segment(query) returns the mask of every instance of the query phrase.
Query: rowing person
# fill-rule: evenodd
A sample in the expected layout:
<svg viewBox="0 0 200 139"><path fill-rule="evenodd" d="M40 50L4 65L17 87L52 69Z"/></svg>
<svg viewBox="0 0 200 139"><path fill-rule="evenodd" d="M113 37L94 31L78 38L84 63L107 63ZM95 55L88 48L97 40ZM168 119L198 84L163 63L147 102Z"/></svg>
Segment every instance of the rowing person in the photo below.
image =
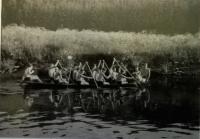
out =
<svg viewBox="0 0 200 139"><path fill-rule="evenodd" d="M65 81L67 80L62 77L62 73L60 69L58 68L59 60L56 60L58 61L54 64L51 64L51 65L48 71L49 76L51 81L54 81L56 83L63 83L67 84L69 82Z"/></svg>
<svg viewBox="0 0 200 139"><path fill-rule="evenodd" d="M114 57L113 63L110 70L110 74L113 81L121 84L128 84L128 81L126 80L135 80L135 79L132 75L127 69L127 66L122 63L120 64ZM118 67L118 71L117 73L116 66ZM114 64L116 63L116 65L114 68ZM127 76L128 75L130 76Z"/></svg>
<svg viewBox="0 0 200 139"><path fill-rule="evenodd" d="M93 68L92 77L93 75L94 80L101 84L105 85L109 85L109 82L106 82L106 79L110 78L106 76L105 73L106 71L102 69L101 71L98 67L95 68Z"/></svg>
<svg viewBox="0 0 200 139"><path fill-rule="evenodd" d="M59 61L58 59L57 62L55 64L51 64L48 70L48 73L51 80L54 80L54 76L57 65L58 67Z"/></svg>
<svg viewBox="0 0 200 139"><path fill-rule="evenodd" d="M135 75L135 77L140 83L147 83L149 79L150 76L150 74L149 75L148 78L145 78L145 76L142 75L141 71L139 70L139 66L138 65L135 67L135 72L133 72L133 75ZM148 70L151 71L145 66L146 70ZM149 73L151 73L149 72Z"/></svg>
<svg viewBox="0 0 200 139"><path fill-rule="evenodd" d="M118 76L118 80L120 83L121 84L126 84L129 82L126 80L132 78L130 77L124 76L126 75L126 71L124 69L123 72L121 68L119 68Z"/></svg>
<svg viewBox="0 0 200 139"><path fill-rule="evenodd" d="M53 80L54 78L55 83L61 83L68 84L68 81L64 78L63 78L61 70L57 67L56 66L53 76Z"/></svg>
<svg viewBox="0 0 200 139"><path fill-rule="evenodd" d="M85 73L84 66L79 67L81 66L75 66L74 70L73 71L73 80L77 83L83 85L89 85L89 83L84 79L88 78L86 79L92 79L92 77L89 77L85 75Z"/></svg>
<svg viewBox="0 0 200 139"><path fill-rule="evenodd" d="M118 82L123 85L124 84L128 84L129 83L128 80L135 80L135 78L131 75L130 75L128 70L127 70L126 66L122 67L121 65L118 70L117 81Z"/></svg>
<svg viewBox="0 0 200 139"><path fill-rule="evenodd" d="M79 71L80 73L79 68L80 67L76 66L74 68L73 67L72 78L75 82L79 82L79 81L80 76L79 78L80 74Z"/></svg>
<svg viewBox="0 0 200 139"><path fill-rule="evenodd" d="M116 82L118 78L118 73L116 69L116 67L112 68L111 68L109 72L111 73L109 75L112 81Z"/></svg>
<svg viewBox="0 0 200 139"><path fill-rule="evenodd" d="M149 81L151 74L151 70L148 66L148 63L145 63L144 65L144 69L141 70L141 71L143 78L147 79L146 80L146 82Z"/></svg>
<svg viewBox="0 0 200 139"><path fill-rule="evenodd" d="M27 80L32 81L40 82L41 83L42 82L38 76L36 75L34 75L34 71L35 73L34 69L33 64L29 64L29 67L26 68L24 74L22 78L22 82Z"/></svg>

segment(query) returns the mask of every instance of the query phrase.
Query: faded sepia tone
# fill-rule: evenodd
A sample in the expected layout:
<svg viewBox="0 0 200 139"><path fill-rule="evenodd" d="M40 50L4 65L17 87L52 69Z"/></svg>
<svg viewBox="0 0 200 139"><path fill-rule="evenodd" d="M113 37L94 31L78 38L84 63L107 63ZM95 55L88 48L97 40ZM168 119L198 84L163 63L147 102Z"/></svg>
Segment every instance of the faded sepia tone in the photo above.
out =
<svg viewBox="0 0 200 139"><path fill-rule="evenodd" d="M101 139L106 138L121 139L170 138L199 139L200 87L200 0L194 0L2 0L1 29L1 55L0 78L0 137L56 137ZM51 72L52 68L56 70ZM59 73L58 77L54 76Z"/></svg>

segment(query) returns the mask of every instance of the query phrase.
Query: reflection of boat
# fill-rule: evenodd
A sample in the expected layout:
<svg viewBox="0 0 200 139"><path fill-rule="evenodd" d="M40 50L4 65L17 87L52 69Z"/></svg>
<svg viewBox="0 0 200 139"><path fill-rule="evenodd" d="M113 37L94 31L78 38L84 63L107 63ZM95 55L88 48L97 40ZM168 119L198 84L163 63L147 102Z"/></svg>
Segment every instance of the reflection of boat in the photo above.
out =
<svg viewBox="0 0 200 139"><path fill-rule="evenodd" d="M130 106L130 107L139 108L143 108L145 109L150 100L150 93L147 88L146 90L145 88L143 89L138 89L133 92L134 91L129 90L125 92L124 93L121 89L113 90L107 90L107 92L104 92L104 90L100 91L96 91L85 93L80 93L80 100L81 108L86 112L102 112L100 113L108 112L114 114L114 113L119 111L123 111L123 109Z"/></svg>
<svg viewBox="0 0 200 139"><path fill-rule="evenodd" d="M73 102L72 97L70 93L65 93L59 92L55 90L49 90L45 89L43 90L26 90L26 92L24 94L25 105L32 109L43 110L48 110L57 109L55 110L64 109L68 109L68 110L72 109Z"/></svg>
<svg viewBox="0 0 200 139"><path fill-rule="evenodd" d="M26 105L30 107L30 108L43 109L65 109L72 110L74 105L75 106L80 106L83 110L87 112L90 111L100 111L102 112L106 110L104 109L109 109L112 111L114 111L122 106L136 102L146 106L149 101L149 96L145 94L149 94L147 89L128 89L130 88L111 89L107 88L109 89L92 89L89 91L84 91L88 89L79 89L79 91L72 89L70 92L70 89L64 90L39 89L35 90L36 89L24 89L24 97L26 101Z"/></svg>
<svg viewBox="0 0 200 139"><path fill-rule="evenodd" d="M30 89L65 89L70 88L79 89L96 88L97 88L95 84L86 85L72 84L63 84L47 83L31 82L24 82L20 84L23 88ZM115 88L113 89L122 88L138 88L137 84L133 83L129 84L118 84L102 85L104 84L97 86L100 88L112 88L110 89Z"/></svg>

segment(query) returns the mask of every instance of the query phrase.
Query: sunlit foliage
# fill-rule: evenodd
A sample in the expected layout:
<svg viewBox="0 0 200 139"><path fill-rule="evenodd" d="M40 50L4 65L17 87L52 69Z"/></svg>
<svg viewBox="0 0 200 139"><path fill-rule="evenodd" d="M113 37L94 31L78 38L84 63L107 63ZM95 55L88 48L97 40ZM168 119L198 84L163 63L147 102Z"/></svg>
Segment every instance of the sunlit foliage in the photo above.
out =
<svg viewBox="0 0 200 139"><path fill-rule="evenodd" d="M155 34L142 32L138 33L131 32L109 32L85 30L79 31L75 30L65 29L53 31L47 30L43 28L35 28L20 26L12 25L14 26L7 26L2 29L2 59L16 59L39 60L44 60L48 62L52 60L59 59L65 61L68 55L93 55L100 54L111 55L122 54L126 57L130 59L134 59L135 57L140 56L148 61L152 61L159 60L163 61L167 60L193 62L200 62L200 33L194 34L186 34L170 36L169 35Z"/></svg>

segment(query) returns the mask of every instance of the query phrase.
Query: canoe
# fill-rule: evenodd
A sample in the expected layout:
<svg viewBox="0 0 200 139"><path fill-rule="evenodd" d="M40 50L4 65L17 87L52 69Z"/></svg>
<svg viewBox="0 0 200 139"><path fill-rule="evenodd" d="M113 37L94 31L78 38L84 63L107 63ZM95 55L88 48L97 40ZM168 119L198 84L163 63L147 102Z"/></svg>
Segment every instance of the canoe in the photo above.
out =
<svg viewBox="0 0 200 139"><path fill-rule="evenodd" d="M69 89L67 88L72 89L89 89L87 88L91 89L102 89L106 88L110 89L127 88L135 88L138 86L134 83L128 84L115 84L105 85L101 84L103 85L98 85L98 88L97 88L95 84L86 85L72 84L63 84L47 83L31 82L22 82L24 83L20 83L20 86L25 89Z"/></svg>

